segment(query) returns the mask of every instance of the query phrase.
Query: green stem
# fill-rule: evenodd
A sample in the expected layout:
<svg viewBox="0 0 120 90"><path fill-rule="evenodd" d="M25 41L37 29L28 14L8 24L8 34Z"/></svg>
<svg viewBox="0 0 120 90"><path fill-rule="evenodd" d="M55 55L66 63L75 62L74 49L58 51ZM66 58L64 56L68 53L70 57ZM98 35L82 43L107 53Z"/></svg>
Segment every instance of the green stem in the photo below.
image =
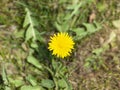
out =
<svg viewBox="0 0 120 90"><path fill-rule="evenodd" d="M56 88L55 86L55 90L58 90L58 86L57 81L55 77L53 72L52 71L52 70L45 66L44 67L45 69L49 71L53 78L53 80L55 84Z"/></svg>

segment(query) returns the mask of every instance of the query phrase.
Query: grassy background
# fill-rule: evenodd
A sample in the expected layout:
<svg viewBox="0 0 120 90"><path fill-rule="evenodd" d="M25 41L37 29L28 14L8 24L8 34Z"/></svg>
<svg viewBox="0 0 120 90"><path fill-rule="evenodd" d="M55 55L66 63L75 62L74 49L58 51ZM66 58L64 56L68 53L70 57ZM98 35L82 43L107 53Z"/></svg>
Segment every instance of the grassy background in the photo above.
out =
<svg viewBox="0 0 120 90"><path fill-rule="evenodd" d="M119 90L120 86L120 41L119 37L120 33L120 28L115 28L115 26L112 22L120 19L120 4L119 0L89 0L90 2L91 3L86 2L84 2L88 4L83 4L81 8L79 9L79 13L72 18L73 23L70 23L70 24L72 28L81 26L84 23L92 23L92 20L99 22L102 27L102 29L94 34L86 36L86 37L76 42L76 47L72 56L66 60L62 61L67 68L68 68L67 72L69 73L69 77L68 81L72 84L73 88L73 90ZM0 84L1 90L6 87L7 84L11 89L12 90L17 90L20 88L19 84L15 85L13 81L17 79L17 80L21 80L20 84L24 85L28 85L30 80L26 81L26 77L30 75L32 75L39 82L41 79L46 78L51 78L50 74L46 71L45 70L41 71L40 71L26 61L27 56L29 52L29 48L28 44L24 42L24 40L23 27L22 27L25 15L25 11L24 8L27 7L31 10L32 14L36 19L37 17L38 26L36 27L40 32L44 31L45 45L41 46L41 47L46 49L49 38L49 36L58 31L57 30L55 24L55 23L58 19L59 18L63 18L64 15L68 13L69 15L72 14L68 11L66 11L66 6L67 6L71 5L70 1L74 3L78 1L76 0L69 0L71 1L63 0L27 0L0 0ZM50 53L46 50L46 53L41 55L34 55L42 60L39 62L42 62L51 67L50 62L51 57L46 56ZM91 64L89 68L84 67L87 61L87 57L95 61ZM8 78L9 76L9 80L5 82L4 80L3 73L3 67L6 67L6 74ZM104 49L101 53L97 52L92 52L97 49L104 48L104 46L105 42L108 48L104 51ZM99 53L99 57L98 57L96 53ZM110 38L115 35L115 38ZM79 2L84 0L78 0ZM18 34L18 31L22 32ZM38 51L42 53L42 50Z"/></svg>

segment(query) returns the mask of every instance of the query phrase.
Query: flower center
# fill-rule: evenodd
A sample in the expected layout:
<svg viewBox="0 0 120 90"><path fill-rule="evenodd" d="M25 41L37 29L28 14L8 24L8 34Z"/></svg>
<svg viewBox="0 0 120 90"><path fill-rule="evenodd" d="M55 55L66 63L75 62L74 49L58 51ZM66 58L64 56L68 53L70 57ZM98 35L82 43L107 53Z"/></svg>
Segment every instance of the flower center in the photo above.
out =
<svg viewBox="0 0 120 90"><path fill-rule="evenodd" d="M58 44L58 48L60 49L64 49L65 47L60 41Z"/></svg>

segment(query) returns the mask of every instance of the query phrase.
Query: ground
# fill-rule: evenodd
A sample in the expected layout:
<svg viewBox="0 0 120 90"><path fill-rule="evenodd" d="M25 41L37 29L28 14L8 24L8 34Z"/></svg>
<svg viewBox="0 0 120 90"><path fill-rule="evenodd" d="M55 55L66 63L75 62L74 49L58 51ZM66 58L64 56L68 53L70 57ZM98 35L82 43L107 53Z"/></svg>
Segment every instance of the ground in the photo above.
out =
<svg viewBox="0 0 120 90"><path fill-rule="evenodd" d="M80 21L84 21L86 22L88 20L89 23L92 23L94 19L95 20L101 23L102 28L98 31L83 38L83 39L76 42L75 48L73 53L69 60L67 60L63 61L64 65L68 67L69 76L68 81L72 84L73 88L73 90L119 90L120 86L120 31L119 24L114 24L114 22L120 22L120 1L118 0L105 0L101 1L97 0L95 4L93 5L98 5L101 7L93 6L90 6L92 7L88 9L92 11L91 13L87 13L87 18L89 19L84 20L84 15L82 20ZM23 38L21 39L23 33L19 34L15 33L23 29L22 25L25 14L25 11L23 11L23 7L20 6L15 4L14 0L3 0L1 1L0 2L0 54L0 88L5 85L4 79L3 76L3 68L5 65L6 69L6 75L10 76L11 80L13 80L13 78L18 78L23 81L25 77L29 74L36 76L37 80L42 77L44 78L44 74L43 76L40 71L40 75L34 67L30 67L30 65L26 63L26 58L29 52L28 44L25 43ZM54 25L49 25L47 27L47 23L39 28L43 28L44 30L45 26L50 30L45 30L48 32L45 38L46 39L46 43L44 44L47 44L49 38L49 34L53 35L52 34L57 31L52 31L50 32L51 29L56 29L53 27L49 27ZM45 19L49 19L52 17L50 16L47 18L43 17L46 22L47 22L51 22L50 21ZM48 4L49 7L54 7L54 9L58 8L54 6L54 5ZM42 14L46 13L50 13L51 12L47 11L42 13ZM45 63L49 64L49 61L45 60ZM45 71L46 77L50 77L46 73L48 72L46 72ZM113 7L110 5L114 5L119 7ZM46 10L49 10L48 7L45 7ZM102 2L105 5L101 6ZM109 10L105 8L109 7L110 6ZM86 14L83 11L83 15ZM45 22L41 20L41 23ZM85 6L83 9L87 8ZM47 57L44 58L47 59L49 58ZM25 81L25 83L27 83L28 84L29 83ZM10 87L14 88L12 85ZM50 20L53 21L54 21L54 19ZM19 1L21 0L17 0L15 1ZM79 25L78 23L77 21L77 25ZM93 9L95 7L94 11ZM99 4L96 3L101 3Z"/></svg>

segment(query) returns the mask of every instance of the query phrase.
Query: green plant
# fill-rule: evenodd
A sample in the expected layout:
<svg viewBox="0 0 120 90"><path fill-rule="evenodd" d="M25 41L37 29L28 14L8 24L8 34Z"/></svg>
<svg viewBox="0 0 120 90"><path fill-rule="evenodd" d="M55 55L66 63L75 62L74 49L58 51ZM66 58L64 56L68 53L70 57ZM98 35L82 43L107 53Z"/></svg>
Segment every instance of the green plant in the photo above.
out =
<svg viewBox="0 0 120 90"><path fill-rule="evenodd" d="M60 9L63 9L63 11L58 13L57 18L57 20L54 25L55 25L56 29L60 32L64 32L75 33L75 35L73 35L74 40L80 40L87 36L92 34L101 29L101 25L95 21L93 23L89 23L85 22L85 20L87 21L87 18L86 17L88 16L86 15L86 16L84 19L84 23L82 22L81 21L84 14L84 17L86 13L87 15L88 13L87 10L83 12L82 9L87 5L91 5L94 0L86 0L82 1L78 1L74 2L71 4L66 5L66 7ZM59 2L61 5L62 7L62 3L64 2ZM63 1L66 2L68 1ZM70 2L69 0L68 2ZM82 25L79 25L80 24Z"/></svg>
<svg viewBox="0 0 120 90"><path fill-rule="evenodd" d="M7 66L5 66L3 74L4 84L5 84L9 85L4 88L12 90L12 89L29 90L71 90L73 89L71 84L70 84L68 80L69 74L67 66L66 66L61 62L63 61L57 61L60 59L55 59L55 58L51 56L50 52L48 51L46 43L47 43L47 38L43 37L46 35L47 36L46 32L51 33L51 31L49 31L55 29L59 32L65 32L70 34L73 36L74 40L80 40L85 37L99 30L100 28L99 24L95 22L91 24L87 23L79 22L79 21L84 13L88 13L86 10L81 16L79 10L80 8L84 9L84 8L87 4L91 5L92 0L79 1L71 3L73 1L64 1L60 0L58 3L61 7L55 9L58 10L58 13L52 13L50 12L54 9L49 9L50 7L49 8L50 5L42 7L40 3L45 4L46 2L38 0L34 1L39 3L28 2L28 4L26 1L16 2L21 5L22 5L25 10L25 13L23 25L23 29L20 31L15 33L16 38L22 38L24 42L23 41L22 48L24 49L24 53L27 53L26 61L24 61L25 65L26 66L23 67L28 68L28 66L31 73L26 70L24 73L26 76L25 78L21 77L18 73L13 79L13 76L6 73ZM65 9L62 6L67 3L69 3ZM18 61L18 65L23 66L21 65L23 61ZM53 3L55 1L49 1L49 3ZM35 9L32 7L37 7L40 9ZM78 27L79 23L83 26ZM40 13L39 10L43 10ZM72 35L74 32L75 34L76 35ZM19 68L22 70L22 67ZM50 30L46 30L49 28ZM39 76L39 78L35 77ZM62 8L62 13L61 11Z"/></svg>
<svg viewBox="0 0 120 90"><path fill-rule="evenodd" d="M92 55L88 56L85 60L85 65L83 65L87 68L91 68L93 70L98 70L102 67L106 69L107 69L106 64L105 66L104 58L102 56L103 53L110 48L109 45L110 43L114 42L114 41L116 37L116 36L115 32L111 32L108 40L99 48L95 49L92 51Z"/></svg>
<svg viewBox="0 0 120 90"><path fill-rule="evenodd" d="M43 90L46 88L52 90L63 90L61 89L68 90L72 90L72 88L70 84L67 79L69 75L65 73L69 72L68 71L66 67L66 66L63 65L62 62L55 60L51 58L48 58L51 62L50 61L51 65L47 65L43 60L44 60L43 57L42 58L40 57L41 51L38 49L41 49L41 46L45 46L45 47L46 49L46 45L45 45L46 41L44 39L42 35L43 33L44 35L46 34L38 30L39 26L38 23L39 25L38 17L33 15L37 14L38 12L33 13L31 8L31 11L25 4L25 9L26 13L25 18L23 25L23 27L25 30L24 34L25 38L25 43L29 44L28 45L29 50L28 53L27 62L28 62L44 74L44 72L46 72L48 73L47 77L41 78L39 82L34 77L35 76L29 76L27 79L27 81L31 83L32 86L28 85L29 86L25 85L20 88L26 90L27 88L27 87L32 89L35 88L39 88L41 87ZM66 10L58 13L56 18L57 20L53 22L53 24L59 32L66 32L70 34L75 33L75 35L73 35L73 38L76 40L80 40L89 35L96 32L97 31L101 29L101 26L97 23L95 22L91 24L87 23L81 23L82 27L78 27L76 24L76 22L78 22L77 18L79 18L80 12L78 12L80 8L82 8L86 5L91 3L93 1L91 0L87 0L85 1L81 1L76 3L72 3L72 5L68 5L68 7L66 7ZM58 2L58 5L59 3L62 7L63 2ZM35 87L38 86L38 82L40 85L40 87L39 87ZM49 52L46 50L47 52L43 52L41 53L45 53ZM48 53L47 57L50 57ZM64 3L67 2L66 0ZM90 2L87 2L88 1ZM70 8L71 7L73 8ZM49 78L50 77L52 78Z"/></svg>
<svg viewBox="0 0 120 90"><path fill-rule="evenodd" d="M105 50L105 48L99 48L97 49L96 49L92 51L92 55L87 57L85 60L85 65L84 66L88 68L91 68L93 70L99 70L101 66L105 65L104 64L104 60L101 55Z"/></svg>
<svg viewBox="0 0 120 90"><path fill-rule="evenodd" d="M41 71L42 69L42 73L46 72L51 73L47 75L53 77L51 78L45 77L45 79L43 78L42 80L42 77L40 82L39 82L37 82L37 81L33 76L29 76L27 79L27 81L31 83L32 86L27 86L25 85L21 87L21 90L28 90L29 87L29 90L37 89L40 90L41 87L44 90L46 88L52 90L58 90L64 88L64 90L71 90L71 86L69 86L69 84L67 80L66 81L67 76L64 76L66 71L67 71L66 67L62 65L62 63L61 62L57 62L53 60L52 61L52 65L51 69L49 66L43 65L45 64L39 61L41 60L38 60L42 58L36 58L34 55L36 53L42 53L40 52L36 52L40 46L39 45L38 43L41 43L42 46L42 43L45 43L42 36L41 36L40 32L37 31L37 29L35 29L35 26L38 24L35 24L35 18L33 19L32 15L29 9L27 7L26 10L26 14L25 19L23 25L23 27L27 30L23 33L25 33L25 42L28 43L29 47L29 51L27 59L27 63L28 62L34 66L39 70ZM38 83L41 85L39 86L38 87ZM63 84L60 83L62 82Z"/></svg>

